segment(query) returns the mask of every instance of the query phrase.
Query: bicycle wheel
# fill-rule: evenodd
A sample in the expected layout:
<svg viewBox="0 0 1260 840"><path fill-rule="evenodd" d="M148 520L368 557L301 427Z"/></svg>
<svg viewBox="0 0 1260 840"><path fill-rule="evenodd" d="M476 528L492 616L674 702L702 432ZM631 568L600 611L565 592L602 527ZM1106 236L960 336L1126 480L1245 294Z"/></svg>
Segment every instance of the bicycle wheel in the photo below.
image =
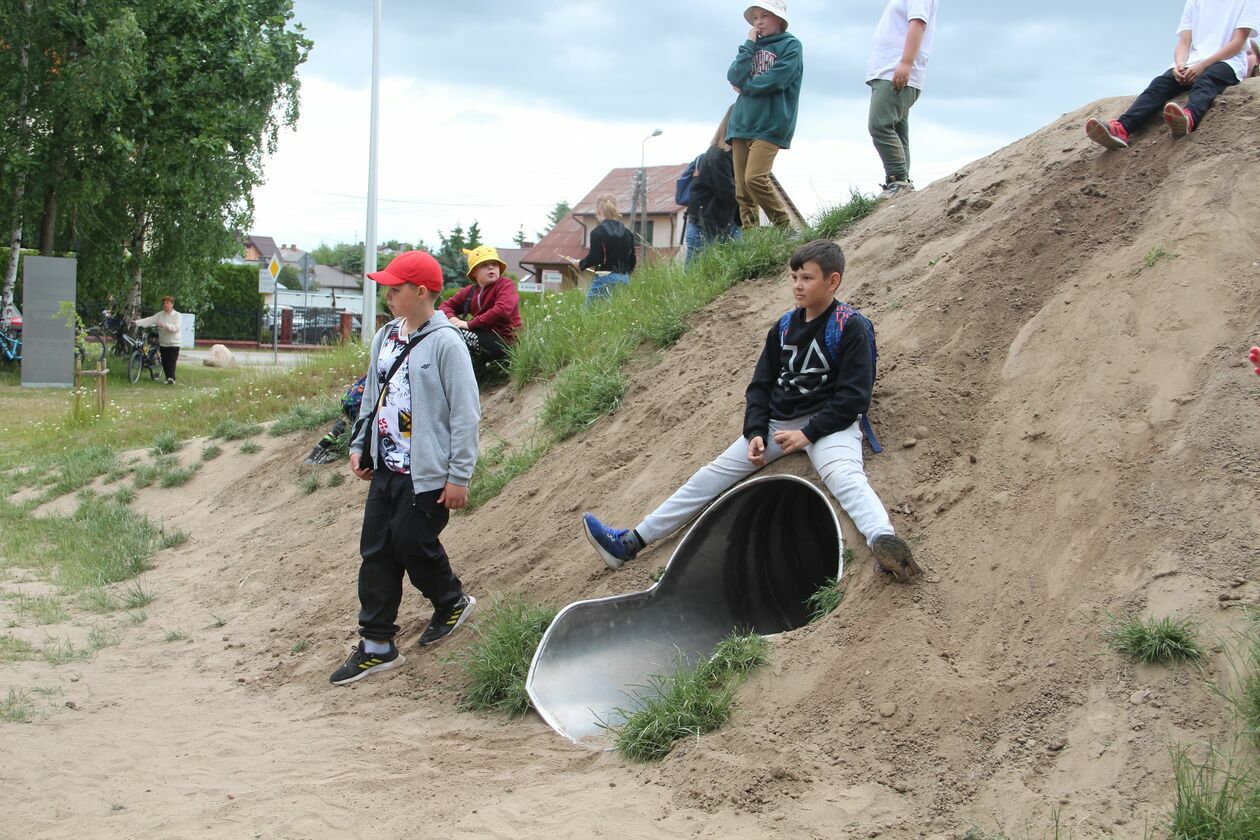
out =
<svg viewBox="0 0 1260 840"><path fill-rule="evenodd" d="M157 381L160 377L161 371L161 367L159 355L159 351L155 347L146 357L145 364L150 374L151 379Z"/></svg>
<svg viewBox="0 0 1260 840"><path fill-rule="evenodd" d="M99 335L88 332L83 336L81 345L77 348L82 370L95 370L98 362L104 362L106 357L106 348L103 340Z"/></svg>
<svg viewBox="0 0 1260 840"><path fill-rule="evenodd" d="M128 376L129 380L133 385L139 382L141 372L144 366L144 360L142 352L136 349L132 354L129 360L128 367Z"/></svg>

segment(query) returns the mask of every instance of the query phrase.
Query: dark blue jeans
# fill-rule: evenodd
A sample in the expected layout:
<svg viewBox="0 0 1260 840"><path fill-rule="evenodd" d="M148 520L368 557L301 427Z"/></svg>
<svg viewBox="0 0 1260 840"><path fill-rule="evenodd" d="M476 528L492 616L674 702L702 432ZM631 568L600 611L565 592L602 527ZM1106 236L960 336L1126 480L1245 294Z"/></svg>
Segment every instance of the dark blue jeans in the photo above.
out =
<svg viewBox="0 0 1260 840"><path fill-rule="evenodd" d="M1193 114L1196 129L1216 97L1226 88L1236 84L1238 80L1232 67L1224 62L1217 62L1207 68L1192 85L1186 86L1176 79L1172 69L1156 77L1119 120L1130 133L1143 125L1162 110L1166 103L1182 92L1189 90L1190 96L1186 105Z"/></svg>

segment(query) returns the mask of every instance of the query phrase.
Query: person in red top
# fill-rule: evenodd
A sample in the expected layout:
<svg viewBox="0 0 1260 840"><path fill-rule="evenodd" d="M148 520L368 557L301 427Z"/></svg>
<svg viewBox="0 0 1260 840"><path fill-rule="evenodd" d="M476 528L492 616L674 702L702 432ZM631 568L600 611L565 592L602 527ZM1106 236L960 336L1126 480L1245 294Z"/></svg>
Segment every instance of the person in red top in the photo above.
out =
<svg viewBox="0 0 1260 840"><path fill-rule="evenodd" d="M515 342L516 333L522 325L519 296L514 281L503 273L507 267L493 246L479 246L474 249L464 251L468 261L468 276L473 282L442 303L440 307L452 325L457 328L468 347L476 367L480 370L488 364L506 359L509 347Z"/></svg>

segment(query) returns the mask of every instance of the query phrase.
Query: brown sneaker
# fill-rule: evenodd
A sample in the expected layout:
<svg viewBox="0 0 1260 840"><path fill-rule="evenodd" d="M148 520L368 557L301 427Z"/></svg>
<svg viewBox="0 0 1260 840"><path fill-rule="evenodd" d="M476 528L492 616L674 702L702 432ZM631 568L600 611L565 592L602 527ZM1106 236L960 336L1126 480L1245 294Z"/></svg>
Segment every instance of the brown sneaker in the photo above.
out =
<svg viewBox="0 0 1260 840"><path fill-rule="evenodd" d="M896 534L884 534L876 537L871 547L878 567L896 578L898 582L905 583L922 574L922 570L913 557L912 550L908 542Z"/></svg>

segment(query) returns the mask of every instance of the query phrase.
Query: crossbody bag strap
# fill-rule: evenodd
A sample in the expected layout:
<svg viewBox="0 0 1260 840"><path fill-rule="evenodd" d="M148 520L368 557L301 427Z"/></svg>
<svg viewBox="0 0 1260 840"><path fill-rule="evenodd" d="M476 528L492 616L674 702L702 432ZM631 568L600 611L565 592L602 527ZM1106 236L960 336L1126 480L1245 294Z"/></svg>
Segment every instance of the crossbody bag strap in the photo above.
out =
<svg viewBox="0 0 1260 840"><path fill-rule="evenodd" d="M411 339L397 358L396 358L381 385L378 396L377 405L378 408L382 406L384 401L385 395L390 382L403 363L408 357L410 353L429 333L424 333L415 336Z"/></svg>

